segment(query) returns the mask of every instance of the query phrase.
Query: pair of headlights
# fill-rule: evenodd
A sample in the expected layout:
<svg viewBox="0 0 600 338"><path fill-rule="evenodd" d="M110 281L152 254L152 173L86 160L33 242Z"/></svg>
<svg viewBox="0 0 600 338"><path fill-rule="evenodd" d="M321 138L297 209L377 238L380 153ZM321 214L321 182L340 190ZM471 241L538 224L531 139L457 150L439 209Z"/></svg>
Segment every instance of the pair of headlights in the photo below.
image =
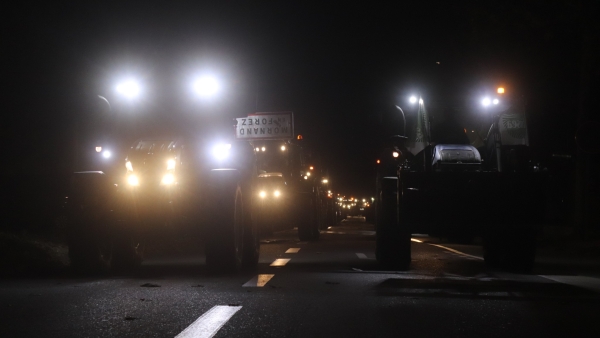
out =
<svg viewBox="0 0 600 338"><path fill-rule="evenodd" d="M269 195L268 194L266 191L263 190L259 192L259 196L264 199L265 198ZM280 197L281 196L281 192L279 190L275 190L272 195L276 198Z"/></svg>
<svg viewBox="0 0 600 338"><path fill-rule="evenodd" d="M167 173L162 177L161 181L161 185L165 185L167 186L171 185L175 183L175 178L173 174L169 173ZM134 174L129 174L127 178L127 183L131 186L139 186L140 184L139 178Z"/></svg>

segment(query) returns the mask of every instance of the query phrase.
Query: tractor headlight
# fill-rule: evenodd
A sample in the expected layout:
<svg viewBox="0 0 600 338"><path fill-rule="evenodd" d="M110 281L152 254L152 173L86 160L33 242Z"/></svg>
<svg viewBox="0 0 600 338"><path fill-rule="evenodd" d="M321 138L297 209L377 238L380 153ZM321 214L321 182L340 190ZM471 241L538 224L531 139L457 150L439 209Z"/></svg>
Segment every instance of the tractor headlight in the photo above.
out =
<svg viewBox="0 0 600 338"><path fill-rule="evenodd" d="M139 180L137 176L132 174L127 177L127 181L129 185L134 186L139 186Z"/></svg>
<svg viewBox="0 0 600 338"><path fill-rule="evenodd" d="M228 158L230 153L231 145L232 144L219 144L215 146L214 146L212 150L212 153L214 157L218 160L222 160Z"/></svg>
<svg viewBox="0 0 600 338"><path fill-rule="evenodd" d="M173 175L173 174L168 173L164 175L161 181L161 184L166 185L170 185L174 183L175 182L175 178Z"/></svg>
<svg viewBox="0 0 600 338"><path fill-rule="evenodd" d="M169 159L167 162L167 170L173 170L175 169L176 161L173 159Z"/></svg>

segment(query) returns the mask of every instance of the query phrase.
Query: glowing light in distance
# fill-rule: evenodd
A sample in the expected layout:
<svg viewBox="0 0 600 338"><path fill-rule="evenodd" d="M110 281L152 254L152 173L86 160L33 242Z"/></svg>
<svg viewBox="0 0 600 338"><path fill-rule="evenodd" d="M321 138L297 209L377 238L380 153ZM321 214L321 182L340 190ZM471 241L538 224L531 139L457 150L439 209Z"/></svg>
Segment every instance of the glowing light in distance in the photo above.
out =
<svg viewBox="0 0 600 338"><path fill-rule="evenodd" d="M498 87L497 89L497 93L499 94L503 94L505 93L505 89L502 87Z"/></svg>
<svg viewBox="0 0 600 338"><path fill-rule="evenodd" d="M495 105L499 104L499 99L495 98L496 99L493 99L492 103Z"/></svg>
<svg viewBox="0 0 600 338"><path fill-rule="evenodd" d="M218 82L215 78L208 76L203 76L195 81L193 86L195 91L199 96L206 97L215 95L220 89L220 86Z"/></svg>
<svg viewBox="0 0 600 338"><path fill-rule="evenodd" d="M308 176L304 176L304 179L307 180L308 178Z"/></svg>
<svg viewBox="0 0 600 338"><path fill-rule="evenodd" d="M133 80L130 79L123 82L117 85L116 90L119 93L129 98L134 98L138 96L140 92L140 88L137 82Z"/></svg>
<svg viewBox="0 0 600 338"><path fill-rule="evenodd" d="M170 159L168 160L167 161L167 170L171 170L175 169L176 161L174 159Z"/></svg>
<svg viewBox="0 0 600 338"><path fill-rule="evenodd" d="M259 195L261 198L265 198L266 196L266 192L265 191L261 191L259 194Z"/></svg>
<svg viewBox="0 0 600 338"><path fill-rule="evenodd" d="M277 191L274 191L274 195L275 197L279 197L281 194L279 190L275 190Z"/></svg>
<svg viewBox="0 0 600 338"><path fill-rule="evenodd" d="M424 102L422 98L419 99L419 104L423 104Z"/></svg>
<svg viewBox="0 0 600 338"><path fill-rule="evenodd" d="M311 166L310 165L309 170L313 170L314 168L315 167Z"/></svg>
<svg viewBox="0 0 600 338"><path fill-rule="evenodd" d="M491 104L491 100L490 99L486 97L487 98L482 99L481 104L485 107L489 106Z"/></svg>
<svg viewBox="0 0 600 338"><path fill-rule="evenodd" d="M281 148L282 151L285 151L286 149L285 145L282 145Z"/></svg>
<svg viewBox="0 0 600 338"><path fill-rule="evenodd" d="M328 179L324 179L323 178L322 183L327 184L328 183Z"/></svg>
<svg viewBox="0 0 600 338"><path fill-rule="evenodd" d="M417 101L417 100L416 96L412 96L409 98L409 102L412 104L416 103Z"/></svg>
<svg viewBox="0 0 600 338"><path fill-rule="evenodd" d="M308 172L307 171L306 176L310 176L311 174L312 173Z"/></svg>
<svg viewBox="0 0 600 338"><path fill-rule="evenodd" d="M266 151L266 148L263 146L261 149L262 152Z"/></svg>
<svg viewBox="0 0 600 338"><path fill-rule="evenodd" d="M174 178L173 174L168 173L163 176L161 183L164 185L170 185L174 183L175 182L175 178Z"/></svg>
<svg viewBox="0 0 600 338"><path fill-rule="evenodd" d="M399 157L399 153L395 151L392 153L392 154L394 158L398 158Z"/></svg>
<svg viewBox="0 0 600 338"><path fill-rule="evenodd" d="M130 161L127 161L125 164L127 170L129 171L133 171L132 165Z"/></svg>
<svg viewBox="0 0 600 338"><path fill-rule="evenodd" d="M109 150L105 150L102 154L103 157L107 159L111 157L112 155L112 154Z"/></svg>
<svg viewBox="0 0 600 338"><path fill-rule="evenodd" d="M260 151L260 148L256 147L258 148L255 148L255 151L258 152Z"/></svg>
<svg viewBox="0 0 600 338"><path fill-rule="evenodd" d="M102 147L100 146L96 146L95 149L95 151L99 153L100 152L102 151Z"/></svg>
<svg viewBox="0 0 600 338"><path fill-rule="evenodd" d="M130 175L127 177L127 181L129 185L134 186L139 186L139 180L137 176L135 175Z"/></svg>
<svg viewBox="0 0 600 338"><path fill-rule="evenodd" d="M377 164L380 164L381 162L378 158L376 161Z"/></svg>

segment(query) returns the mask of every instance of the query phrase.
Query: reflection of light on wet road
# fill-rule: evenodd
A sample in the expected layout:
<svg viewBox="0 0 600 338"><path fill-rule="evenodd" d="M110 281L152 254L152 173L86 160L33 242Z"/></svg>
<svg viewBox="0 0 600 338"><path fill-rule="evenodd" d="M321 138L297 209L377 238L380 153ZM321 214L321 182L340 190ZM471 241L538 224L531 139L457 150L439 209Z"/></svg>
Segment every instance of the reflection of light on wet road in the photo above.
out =
<svg viewBox="0 0 600 338"><path fill-rule="evenodd" d="M259 274L241 286L246 287L262 287L266 285L274 276L274 274Z"/></svg>

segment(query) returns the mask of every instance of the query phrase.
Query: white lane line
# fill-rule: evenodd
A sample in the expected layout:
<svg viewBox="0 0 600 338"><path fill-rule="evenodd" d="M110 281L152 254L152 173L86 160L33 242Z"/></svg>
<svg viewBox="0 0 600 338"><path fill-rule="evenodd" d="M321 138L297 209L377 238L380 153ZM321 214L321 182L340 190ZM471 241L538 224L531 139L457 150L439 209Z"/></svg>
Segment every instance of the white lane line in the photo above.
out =
<svg viewBox="0 0 600 338"><path fill-rule="evenodd" d="M600 279L591 277L581 276L571 276L549 275L541 275L539 276L548 279L565 284L567 284L587 289L596 292L600 292Z"/></svg>
<svg viewBox="0 0 600 338"><path fill-rule="evenodd" d="M286 265L290 260L291 259L277 259L270 264L270 266L277 267L281 267Z"/></svg>
<svg viewBox="0 0 600 338"><path fill-rule="evenodd" d="M457 250L453 249L443 246L435 244L428 243L429 245L438 247L449 251L460 255L472 258L479 260L483 260L483 258L478 256L475 256L464 253Z"/></svg>
<svg viewBox="0 0 600 338"><path fill-rule="evenodd" d="M201 316L174 338L208 338L213 337L226 322L238 311L243 307L241 306L220 306L215 306Z"/></svg>
<svg viewBox="0 0 600 338"><path fill-rule="evenodd" d="M300 249L301 248L290 248L284 253L298 253Z"/></svg>
<svg viewBox="0 0 600 338"><path fill-rule="evenodd" d="M367 259L369 258L365 255L367 254L361 253L356 253L356 256L360 259Z"/></svg>
<svg viewBox="0 0 600 338"><path fill-rule="evenodd" d="M268 283L274 276L274 274L259 274L241 286L246 287L262 287Z"/></svg>

